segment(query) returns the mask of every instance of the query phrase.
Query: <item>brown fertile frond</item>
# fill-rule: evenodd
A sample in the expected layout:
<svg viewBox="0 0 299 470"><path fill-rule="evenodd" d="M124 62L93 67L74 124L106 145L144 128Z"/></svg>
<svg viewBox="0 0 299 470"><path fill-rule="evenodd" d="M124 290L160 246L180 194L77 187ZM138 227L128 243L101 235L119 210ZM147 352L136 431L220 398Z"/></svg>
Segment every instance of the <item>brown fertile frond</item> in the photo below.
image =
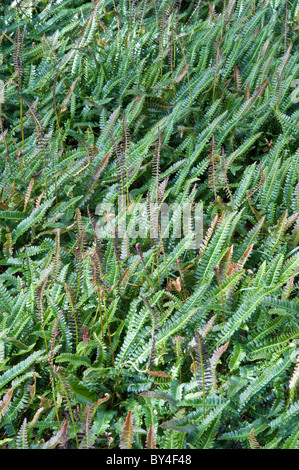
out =
<svg viewBox="0 0 299 470"><path fill-rule="evenodd" d="M60 320L62 315L62 310L54 323L52 329L51 335L50 348L48 360L49 365L51 366L53 361L53 357L55 341L58 334L58 328Z"/></svg>
<svg viewBox="0 0 299 470"><path fill-rule="evenodd" d="M294 282L294 276L292 276L288 282L286 284L281 295L281 298L282 300L286 300L289 296L293 288Z"/></svg>
<svg viewBox="0 0 299 470"><path fill-rule="evenodd" d="M94 243L94 251L93 255L90 255L90 258L93 264L94 268L94 272L93 281L97 286L102 285L106 286L107 287L103 279L104 273L104 268L102 264L103 259L103 255L101 249L101 244L98 239L96 232L95 222L94 219L91 214L90 209L88 204L87 210L89 219L95 236Z"/></svg>
<svg viewBox="0 0 299 470"><path fill-rule="evenodd" d="M151 306L147 299L140 295L140 296L144 302L150 313L152 322L152 344L149 356L148 364L147 368L149 369L153 360L155 352L156 336L156 332L159 327L160 317L159 313L156 307Z"/></svg>
<svg viewBox="0 0 299 470"><path fill-rule="evenodd" d="M208 182L211 190L214 192L215 199L216 201L217 193L217 185L219 182L219 178L217 172L218 167L219 157L216 152L216 146L215 139L214 135L212 135L210 151L209 156L209 163L208 172L209 178Z"/></svg>
<svg viewBox="0 0 299 470"><path fill-rule="evenodd" d="M133 416L131 411L129 410L121 433L120 446L121 449L130 449L132 448L133 440L133 435L134 431L133 424Z"/></svg>
<svg viewBox="0 0 299 470"><path fill-rule="evenodd" d="M88 329L86 325L84 323L83 328L82 335L82 339L86 347L87 347L89 340L90 340L89 335Z"/></svg>
<svg viewBox="0 0 299 470"><path fill-rule="evenodd" d="M236 0L229 0L225 9L225 25L229 22L233 13L235 9L237 4Z"/></svg>
<svg viewBox="0 0 299 470"><path fill-rule="evenodd" d="M221 178L224 184L224 189L226 193L228 199L230 200L233 209L233 200L232 193L229 186L229 182L227 174L228 168L227 169L227 164L224 152L224 149L222 149L221 160L221 166L220 170L221 174Z"/></svg>
<svg viewBox="0 0 299 470"><path fill-rule="evenodd" d="M217 384L216 369L218 363L222 355L227 349L230 341L227 341L226 343L222 345L213 352L210 362L211 363L212 371L213 378L214 388L217 388Z"/></svg>
<svg viewBox="0 0 299 470"><path fill-rule="evenodd" d="M55 240L54 250L53 259L53 265L54 279L55 281L60 272L61 267L60 250L60 229L57 229Z"/></svg>
<svg viewBox="0 0 299 470"><path fill-rule="evenodd" d="M95 286L96 286L96 290L100 290L101 286L105 288L106 290L108 287L106 283L105 283L102 277L101 259L100 258L98 251L97 252L96 248L93 255L89 255L92 262L94 268L92 281Z"/></svg>
<svg viewBox="0 0 299 470"><path fill-rule="evenodd" d="M36 392L36 375L34 372L33 377L33 384L29 385L29 393L31 401L32 402L35 396Z"/></svg>
<svg viewBox="0 0 299 470"><path fill-rule="evenodd" d="M0 422L4 415L11 401L14 390L14 386L12 387L11 387L0 402Z"/></svg>
<svg viewBox="0 0 299 470"><path fill-rule="evenodd" d="M130 134L127 119L126 121L125 110L123 113L122 127L123 125L122 134L122 139L120 143L121 148L124 152L125 153L125 157L127 158L131 143L131 136Z"/></svg>
<svg viewBox="0 0 299 470"><path fill-rule="evenodd" d="M67 420L68 419L64 420L61 427L58 432L47 441L42 444L42 449L53 449L57 447L59 444L59 447L65 448L67 440L67 434L69 425L69 421Z"/></svg>
<svg viewBox="0 0 299 470"><path fill-rule="evenodd" d="M169 39L168 57L168 62L171 73L172 78L173 76L173 67L174 49L173 42L174 44L173 37L173 32L171 31Z"/></svg>
<svg viewBox="0 0 299 470"><path fill-rule="evenodd" d="M69 420L65 419L62 424L60 431L59 440L59 447L64 448L66 447L67 437L69 424Z"/></svg>
<svg viewBox="0 0 299 470"><path fill-rule="evenodd" d="M78 318L77 307L76 309L75 298L75 294L73 290L65 283L64 284L68 300L68 304L67 313L69 324L72 335L76 338L76 343L74 344L78 345L79 339L79 324L80 318Z"/></svg>
<svg viewBox="0 0 299 470"><path fill-rule="evenodd" d="M96 437L96 436L92 429L92 422L91 407L89 403L87 403L86 408L83 419L82 426L82 430L83 436L80 445L80 449L89 449L94 448L93 444L94 444Z"/></svg>
<svg viewBox="0 0 299 470"><path fill-rule="evenodd" d="M231 245L227 250L223 257L222 258L219 264L219 277L221 281L222 282L227 274L227 270L231 262L233 253L233 245Z"/></svg>
<svg viewBox="0 0 299 470"><path fill-rule="evenodd" d="M254 430L253 428L250 432L249 439L250 448L253 449L259 449L260 447L260 445L257 440L254 434Z"/></svg>
<svg viewBox="0 0 299 470"><path fill-rule="evenodd" d="M238 261L238 265L240 269L243 268L253 249L254 244L252 243L244 252L241 257Z"/></svg>
<svg viewBox="0 0 299 470"><path fill-rule="evenodd" d="M299 379L299 354L297 357L296 364L295 368L290 379L289 384L290 398L291 402L293 400L295 395L296 389L298 387Z"/></svg>
<svg viewBox="0 0 299 470"><path fill-rule="evenodd" d="M235 63L234 70L234 79L235 85L238 90L241 90L242 88L242 82L239 70L236 64Z"/></svg>
<svg viewBox="0 0 299 470"><path fill-rule="evenodd" d="M136 249L139 256L141 260L144 270L145 274L149 274L148 273L145 263L144 259L143 254L140 243L137 243L136 245Z"/></svg>
<svg viewBox="0 0 299 470"><path fill-rule="evenodd" d="M127 181L126 168L124 149L121 145L117 143L114 137L111 132L109 132L109 136L112 143L113 151L114 155L116 158L116 163L118 176L118 180L119 182L117 190L119 195L122 196L126 194L126 185Z"/></svg>
<svg viewBox="0 0 299 470"><path fill-rule="evenodd" d="M92 409L91 414L92 418L95 414L99 405L102 405L100 404L104 403L110 399L110 395L107 393L104 394L106 395L102 398L99 398L93 406Z"/></svg>
<svg viewBox="0 0 299 470"><path fill-rule="evenodd" d="M24 207L23 212L27 211L26 210L27 205L29 201L30 196L32 191L33 186L35 181L33 177L31 177L31 179L25 194L24 201Z"/></svg>
<svg viewBox="0 0 299 470"><path fill-rule="evenodd" d="M86 237L86 230L84 224L82 223L82 219L81 214L79 208L76 208L75 217L75 224L76 242L74 250L73 250L75 258L75 275L77 287L76 292L76 299L78 298L80 290L82 286L83 280L83 261L86 249L87 240Z"/></svg>
<svg viewBox="0 0 299 470"><path fill-rule="evenodd" d="M44 321L44 312L43 299L45 287L48 281L48 277L46 277L46 279L37 287L36 292L37 305L37 309L40 319L43 324Z"/></svg>
<svg viewBox="0 0 299 470"><path fill-rule="evenodd" d="M34 415L31 421L28 425L28 429L29 429L34 426L42 412L44 411L44 408L42 407L38 409Z"/></svg>
<svg viewBox="0 0 299 470"><path fill-rule="evenodd" d="M156 442L155 435L152 424L150 424L149 429L147 435L145 446L146 449L156 449Z"/></svg>
<svg viewBox="0 0 299 470"><path fill-rule="evenodd" d="M251 98L253 102L256 98L257 98L262 96L263 93L266 88L266 87L268 83L268 79L266 78L262 83L261 85L257 87L255 91L253 93Z"/></svg>
<svg viewBox="0 0 299 470"><path fill-rule="evenodd" d="M154 181L154 195L153 202L157 202L158 198L158 188L160 177L160 154L161 150L162 140L160 129L158 129L158 138L156 143L152 161L152 173Z"/></svg>
<svg viewBox="0 0 299 470"><path fill-rule="evenodd" d="M80 78L80 76L78 76L73 82L70 87L67 94L63 100L61 104L61 108L60 113L64 112L67 108L68 103L73 92L76 84Z"/></svg>
<svg viewBox="0 0 299 470"><path fill-rule="evenodd" d="M165 13L163 8L158 16L158 25L159 45L159 51L161 59L162 62L163 58L164 45L165 25Z"/></svg>
<svg viewBox="0 0 299 470"><path fill-rule="evenodd" d="M14 42L14 52L13 56L14 62L13 60L15 70L18 76L18 86L20 89L21 85L21 78L23 74L23 48L26 31L26 24L23 29L22 33L21 33L19 25L17 28L15 37Z"/></svg>
<svg viewBox="0 0 299 470"><path fill-rule="evenodd" d="M206 335L207 335L214 325L217 315L216 313L199 331L199 332L204 339Z"/></svg>
<svg viewBox="0 0 299 470"><path fill-rule="evenodd" d="M157 198L158 202L161 203L163 199L166 188L169 180L169 176L158 185Z"/></svg>
<svg viewBox="0 0 299 470"><path fill-rule="evenodd" d="M246 84L244 94L244 101L246 101L250 99L250 89L249 80Z"/></svg>
<svg viewBox="0 0 299 470"><path fill-rule="evenodd" d="M22 96L22 101L24 101L28 108L28 110L25 114L26 117L26 115L30 115L32 119L32 123L36 126L36 130L37 134L36 136L39 143L40 142L42 141L40 139L44 137L45 128L43 124L41 116L37 113L37 111L38 97L33 104L29 102L23 97Z"/></svg>
<svg viewBox="0 0 299 470"><path fill-rule="evenodd" d="M172 376L168 374L163 371L154 371L147 369L147 373L152 376L154 377L163 378L167 378L172 379Z"/></svg>
<svg viewBox="0 0 299 470"><path fill-rule="evenodd" d="M218 220L218 214L217 214L211 223L211 225L207 231L204 239L199 248L199 252L198 257L202 257L204 253L208 243L211 237L215 226Z"/></svg>

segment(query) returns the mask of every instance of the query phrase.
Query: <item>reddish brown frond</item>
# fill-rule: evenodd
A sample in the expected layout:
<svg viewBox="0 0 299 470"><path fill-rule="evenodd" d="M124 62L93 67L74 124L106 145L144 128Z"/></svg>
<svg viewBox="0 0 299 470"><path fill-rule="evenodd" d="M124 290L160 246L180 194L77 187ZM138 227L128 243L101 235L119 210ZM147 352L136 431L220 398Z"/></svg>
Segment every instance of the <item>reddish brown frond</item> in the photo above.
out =
<svg viewBox="0 0 299 470"><path fill-rule="evenodd" d="M14 387L12 387L4 396L2 400L0 402L0 422L1 420L1 419L4 415L11 401L14 389Z"/></svg>
<svg viewBox="0 0 299 470"><path fill-rule="evenodd" d="M133 435L134 431L133 424L133 416L131 411L129 410L121 433L120 448L123 449L130 449L132 448L133 440Z"/></svg>
<svg viewBox="0 0 299 470"><path fill-rule="evenodd" d="M260 447L260 445L257 440L254 434L254 430L253 428L250 432L249 439L250 448L253 449L259 449Z"/></svg>
<svg viewBox="0 0 299 470"><path fill-rule="evenodd" d="M147 449L156 449L156 444L155 435L152 424L150 424L149 429L147 435L145 447Z"/></svg>
<svg viewBox="0 0 299 470"><path fill-rule="evenodd" d="M147 370L147 373L152 376L154 377L165 378L170 378L170 379L173 377L163 371L155 371Z"/></svg>

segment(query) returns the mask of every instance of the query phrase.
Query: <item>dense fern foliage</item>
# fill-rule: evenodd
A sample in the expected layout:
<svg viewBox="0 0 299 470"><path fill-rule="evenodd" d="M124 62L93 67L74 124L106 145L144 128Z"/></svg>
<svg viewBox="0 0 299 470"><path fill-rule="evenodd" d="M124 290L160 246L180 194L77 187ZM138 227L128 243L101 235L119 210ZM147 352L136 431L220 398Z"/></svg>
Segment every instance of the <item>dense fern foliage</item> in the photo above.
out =
<svg viewBox="0 0 299 470"><path fill-rule="evenodd" d="M299 178L299 91L299 0L113 0L9 0L0 4L0 409L0 447L5 448L151 448L165 449L298 448L299 383ZM174 237L98 237L96 228L101 216L109 222L109 207L115 206L121 194L128 212L141 199L156 203L202 205L203 239L199 249L190 244L190 236ZM108 209L98 214L99 203Z"/></svg>

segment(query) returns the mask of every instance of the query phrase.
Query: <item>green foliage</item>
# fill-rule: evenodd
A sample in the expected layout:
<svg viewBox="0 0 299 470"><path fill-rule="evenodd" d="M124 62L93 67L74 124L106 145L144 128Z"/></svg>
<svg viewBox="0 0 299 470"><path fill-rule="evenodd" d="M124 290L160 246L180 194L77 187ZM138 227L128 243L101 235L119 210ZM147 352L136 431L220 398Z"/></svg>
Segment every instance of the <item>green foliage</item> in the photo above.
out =
<svg viewBox="0 0 299 470"><path fill-rule="evenodd" d="M24 1L1 3L0 9L0 447L13 449L92 448L197 448L298 448L299 380L298 350L299 196L298 106L293 99L293 83L299 76L299 2L252 0L187 2L170 0L100 0ZM122 195L129 221L136 202L142 201L182 205L187 202L202 205L204 233L200 248L195 250L187 233L180 239L161 237L158 213L150 228L159 232L157 238L97 238L98 206L106 204L104 231L111 226L109 205L114 206ZM171 230L177 214L170 219ZM122 213L115 220L121 225Z"/></svg>

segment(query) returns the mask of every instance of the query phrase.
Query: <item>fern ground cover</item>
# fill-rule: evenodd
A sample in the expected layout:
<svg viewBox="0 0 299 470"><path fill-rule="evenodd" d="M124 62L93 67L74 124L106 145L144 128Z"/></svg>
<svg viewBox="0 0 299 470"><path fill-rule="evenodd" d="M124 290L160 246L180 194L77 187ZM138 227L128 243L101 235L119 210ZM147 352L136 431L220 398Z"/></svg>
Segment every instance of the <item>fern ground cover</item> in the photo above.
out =
<svg viewBox="0 0 299 470"><path fill-rule="evenodd" d="M299 107L299 1L270 0L152 0L20 0L0 3L0 447L11 449L92 448L131 449L296 449L299 441L299 300L298 296L299 278ZM181 236L174 236L174 227L180 217L181 207L201 213L202 239L194 246L193 219ZM164 205L172 206L168 235L163 237L161 215ZM134 218L134 208L142 203L150 222ZM120 231L125 217L137 231Z"/></svg>

